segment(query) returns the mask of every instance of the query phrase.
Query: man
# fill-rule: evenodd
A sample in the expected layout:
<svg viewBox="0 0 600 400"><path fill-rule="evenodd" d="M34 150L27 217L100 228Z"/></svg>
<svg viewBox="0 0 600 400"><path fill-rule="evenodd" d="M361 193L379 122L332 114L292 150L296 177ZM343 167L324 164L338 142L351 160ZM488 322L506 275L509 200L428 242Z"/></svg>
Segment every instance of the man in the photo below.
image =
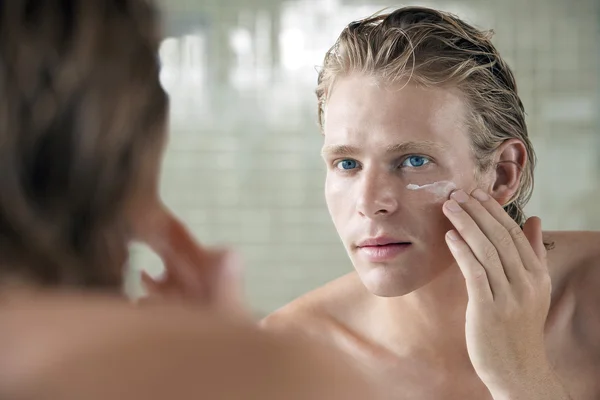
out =
<svg viewBox="0 0 600 400"><path fill-rule="evenodd" d="M240 310L232 278L238 265L224 253L200 247L181 223L165 208L158 195L158 179L166 137L167 97L160 84L157 54L159 40L157 15L147 0L15 0L0 3L0 121L0 399L64 400L125 399L321 399L360 400L372 397L369 389L340 353L292 336L283 339L259 330ZM120 295L128 245L132 239L143 241L163 257L171 273L165 283L184 281L202 307L187 307L177 304L136 307Z"/></svg>
<svg viewBox="0 0 600 400"><path fill-rule="evenodd" d="M489 33L480 31L449 14L421 7L409 7L349 24L325 58L318 85L319 117L324 137L323 158L327 165L326 200L334 223L356 271L303 296L265 319L262 324L267 330L302 332L351 354L386 399L597 399L600 395L600 295L600 233L590 232L544 232L537 217L526 221L522 211L531 193L535 156L527 134L524 112L512 73L491 42Z"/></svg>

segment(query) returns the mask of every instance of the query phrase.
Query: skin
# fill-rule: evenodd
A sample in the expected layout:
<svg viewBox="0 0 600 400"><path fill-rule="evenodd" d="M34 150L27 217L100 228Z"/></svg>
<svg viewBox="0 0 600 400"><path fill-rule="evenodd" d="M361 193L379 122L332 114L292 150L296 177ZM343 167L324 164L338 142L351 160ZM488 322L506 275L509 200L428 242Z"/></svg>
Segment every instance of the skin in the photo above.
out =
<svg viewBox="0 0 600 400"><path fill-rule="evenodd" d="M0 399L60 400L124 398L135 400L204 398L217 399L341 399L377 399L362 375L354 369L344 353L292 333L281 337L259 330L241 301L239 282L240 263L229 250L200 247L183 223L166 208L157 194L159 167L164 147L162 143L160 149L146 149L148 157L142 167L146 174L144 182L152 182L133 191L127 205L127 214L134 240L145 243L163 259L168 272L157 281L144 277L153 294L144 305L135 306L120 296L102 297L79 290L75 292L35 287L25 282L0 282ZM107 266L112 268L123 267L127 257L123 255L123 265Z"/></svg>
<svg viewBox="0 0 600 400"><path fill-rule="evenodd" d="M411 84L383 85L366 76L354 75L338 80L328 101L324 130L323 157L327 166L326 199L332 219L356 271L301 297L261 321L263 328L278 332L300 332L346 352L355 358L384 399L597 399L600 395L600 385L595 381L600 372L600 297L597 290L600 280L599 232L542 232L539 218L530 218L522 231L501 208L518 188L521 167L527 162L523 143L510 139L497 148L492 169L478 172L469 143L469 133L465 125L466 105L457 89L450 87L424 89ZM363 240L380 236L411 244L384 260L367 257L371 250L358 247ZM452 181L458 189L441 196L426 190L407 190L409 184L421 186L439 181ZM454 232L459 239L451 241L449 232ZM543 242L553 243L547 253Z"/></svg>
<svg viewBox="0 0 600 400"><path fill-rule="evenodd" d="M0 334L0 395L1 399L70 400L81 399L98 400L123 398L148 400L206 398L223 400L252 399L355 399L375 398L356 371L343 366L349 364L341 353L297 337L278 338L260 331L251 323L216 312L211 312L165 303L141 309L118 299L87 295L60 293L28 294L12 292L10 303L0 308L0 322L3 328Z"/></svg>
<svg viewBox="0 0 600 400"><path fill-rule="evenodd" d="M164 260L168 272L158 281L145 278L154 293L141 305L132 305L125 297L101 296L83 291L49 290L21 283L3 287L0 293L0 354L0 399L17 399L53 400L122 398L146 400L171 398L252 399L377 399L370 386L343 353L293 333L281 337L259 330L241 301L238 275L240 264L235 255L224 249L211 249L200 246L183 223L149 193L133 208L130 217L134 231L144 232L135 238L146 243Z"/></svg>

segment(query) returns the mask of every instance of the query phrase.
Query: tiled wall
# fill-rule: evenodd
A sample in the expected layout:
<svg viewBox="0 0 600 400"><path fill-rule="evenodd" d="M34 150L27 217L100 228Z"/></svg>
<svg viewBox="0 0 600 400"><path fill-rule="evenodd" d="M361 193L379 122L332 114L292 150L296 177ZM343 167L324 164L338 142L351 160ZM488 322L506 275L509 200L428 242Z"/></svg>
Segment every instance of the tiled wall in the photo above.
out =
<svg viewBox="0 0 600 400"><path fill-rule="evenodd" d="M338 1L333 0L229 2L166 1L167 35L198 34L166 43L163 51L164 81L172 96L171 138L164 164L162 192L166 201L189 224L202 242L214 244L230 244L239 249L246 261L246 292L253 307L260 312L270 311L352 268L331 224L323 199L324 170L319 155L321 140L316 124L314 91L315 67L346 23L393 4L370 4L368 0ZM482 27L495 29L495 42L515 71L528 115L529 128L539 156L535 194L527 211L542 216L547 229L600 229L600 208L595 205L600 198L599 71L599 3L592 0L564 0L440 1L415 3L449 10ZM144 268L157 273L161 264L143 248L134 249L128 291L138 293L137 269Z"/></svg>

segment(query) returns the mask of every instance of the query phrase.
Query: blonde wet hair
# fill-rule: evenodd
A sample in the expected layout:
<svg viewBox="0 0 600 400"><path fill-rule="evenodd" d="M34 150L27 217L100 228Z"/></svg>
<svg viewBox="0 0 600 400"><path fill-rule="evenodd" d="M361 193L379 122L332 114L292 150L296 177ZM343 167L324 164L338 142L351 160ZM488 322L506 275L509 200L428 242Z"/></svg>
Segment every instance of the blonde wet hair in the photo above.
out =
<svg viewBox="0 0 600 400"><path fill-rule="evenodd" d="M468 126L470 130L474 157L480 173L495 167L494 160L495 151L508 139L518 139L523 143L527 152L526 164L522 171L519 188L504 208L516 222L522 225L526 219L523 210L530 198L533 188L533 174L536 158L527 130L524 107L519 97L514 75L491 41L493 31L482 31L464 22L452 14L424 7L405 7L386 14L380 14L349 24L343 31L334 45L325 55L323 66L319 73L316 92L318 100L318 121L323 130L326 104L337 79L355 73L369 75L384 83L410 82L429 87L452 85L460 90L468 106Z"/></svg>

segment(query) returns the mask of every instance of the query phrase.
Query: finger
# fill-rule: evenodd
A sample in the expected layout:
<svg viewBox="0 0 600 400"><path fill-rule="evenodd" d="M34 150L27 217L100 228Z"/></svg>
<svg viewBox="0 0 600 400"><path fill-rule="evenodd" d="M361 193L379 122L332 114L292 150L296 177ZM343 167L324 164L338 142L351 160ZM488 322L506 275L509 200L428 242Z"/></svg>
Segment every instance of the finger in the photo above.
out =
<svg viewBox="0 0 600 400"><path fill-rule="evenodd" d="M144 284L149 286L152 287L156 287L160 286L160 282L164 282L164 277L158 278L156 278L150 275L146 270L142 270L140 276L141 274L141 280Z"/></svg>
<svg viewBox="0 0 600 400"><path fill-rule="evenodd" d="M179 284L170 279L166 272L161 278L154 278L144 271L142 271L141 277L143 285L145 288L147 293L146 297L156 300L159 299L163 301L168 300L181 299L186 295L181 289Z"/></svg>
<svg viewBox="0 0 600 400"><path fill-rule="evenodd" d="M446 242L462 273L465 279L469 299L478 302L491 302L494 298L494 294L489 282L488 272L481 264L475 256L467 244L454 229L446 233Z"/></svg>
<svg viewBox="0 0 600 400"><path fill-rule="evenodd" d="M217 304L226 308L241 301L241 265L240 258L228 250L217 248L202 250L202 258L199 265L193 263L195 259L194 248L190 248L188 254L177 254L177 257L172 257L165 262L166 272L169 276L170 271L177 271L188 265L193 267L198 265L199 273L201 280L201 285L195 284L190 286L189 281L172 279L171 286L176 287L180 295L189 299L206 303Z"/></svg>
<svg viewBox="0 0 600 400"><path fill-rule="evenodd" d="M217 271L215 275L215 284L212 286L213 292L210 299L229 312L241 312L246 313L243 303L243 291L242 268L241 258L235 253L228 251L223 254L221 266L216 267Z"/></svg>
<svg viewBox="0 0 600 400"><path fill-rule="evenodd" d="M513 241L523 263L525 269L530 271L541 268L539 267L540 260L534 251L528 239L519 225L509 216L501 205L494 199L485 193L481 189L477 189L472 193L478 199L480 203L499 223L503 225L510 235Z"/></svg>
<svg viewBox="0 0 600 400"><path fill-rule="evenodd" d="M495 299L503 293L507 293L509 289L509 283L500 260L497 250L486 236L482 232L473 219L460 206L455 200L452 199L445 202L443 209L445 214L468 246L473 254L481 265L486 269L486 273Z"/></svg>
<svg viewBox="0 0 600 400"><path fill-rule="evenodd" d="M152 286L155 284L155 280L154 279L147 271L143 270L142 269L140 276L141 276L141 280L145 285Z"/></svg>
<svg viewBox="0 0 600 400"><path fill-rule="evenodd" d="M158 303L158 300L153 296L141 296L134 300L134 304L138 306L146 306L153 305Z"/></svg>
<svg viewBox="0 0 600 400"><path fill-rule="evenodd" d="M216 298L226 292L224 289L226 272L222 271L226 252L221 249L207 249L199 245L187 228L173 215L168 210L162 209L162 218L155 218L160 224L155 235L144 235L147 244L162 258L169 280L169 289L176 289L182 297L195 301L205 303L212 303L220 301Z"/></svg>
<svg viewBox="0 0 600 400"><path fill-rule="evenodd" d="M184 291L186 296L200 297L207 293L209 266L206 259L206 250L199 245L185 226L165 206L154 211L153 217L146 224L142 232L137 232L138 239L147 244L162 260L172 286L178 285L181 291Z"/></svg>
<svg viewBox="0 0 600 400"><path fill-rule="evenodd" d="M160 255L167 271L188 295L196 295L205 296L208 290L211 262L210 258L211 254L197 243L192 235L182 223L173 217L170 221L163 243L166 246Z"/></svg>
<svg viewBox="0 0 600 400"><path fill-rule="evenodd" d="M159 279L153 277L146 271L142 269L141 274L141 281L146 290L153 293L162 291L167 283L166 277L164 276Z"/></svg>
<svg viewBox="0 0 600 400"><path fill-rule="evenodd" d="M547 269L547 250L544 243L543 238L543 232L541 223L541 219L537 217L529 217L525 223L523 228L523 232L530 244L537 258L541 261L538 265L542 267Z"/></svg>
<svg viewBox="0 0 600 400"><path fill-rule="evenodd" d="M451 195L469 215L495 248L499 258L500 263L509 283L518 285L524 281L526 271L523 266L523 262L519 253L511 236L505 227L474 197L467 195L464 191L460 190L455 192Z"/></svg>

